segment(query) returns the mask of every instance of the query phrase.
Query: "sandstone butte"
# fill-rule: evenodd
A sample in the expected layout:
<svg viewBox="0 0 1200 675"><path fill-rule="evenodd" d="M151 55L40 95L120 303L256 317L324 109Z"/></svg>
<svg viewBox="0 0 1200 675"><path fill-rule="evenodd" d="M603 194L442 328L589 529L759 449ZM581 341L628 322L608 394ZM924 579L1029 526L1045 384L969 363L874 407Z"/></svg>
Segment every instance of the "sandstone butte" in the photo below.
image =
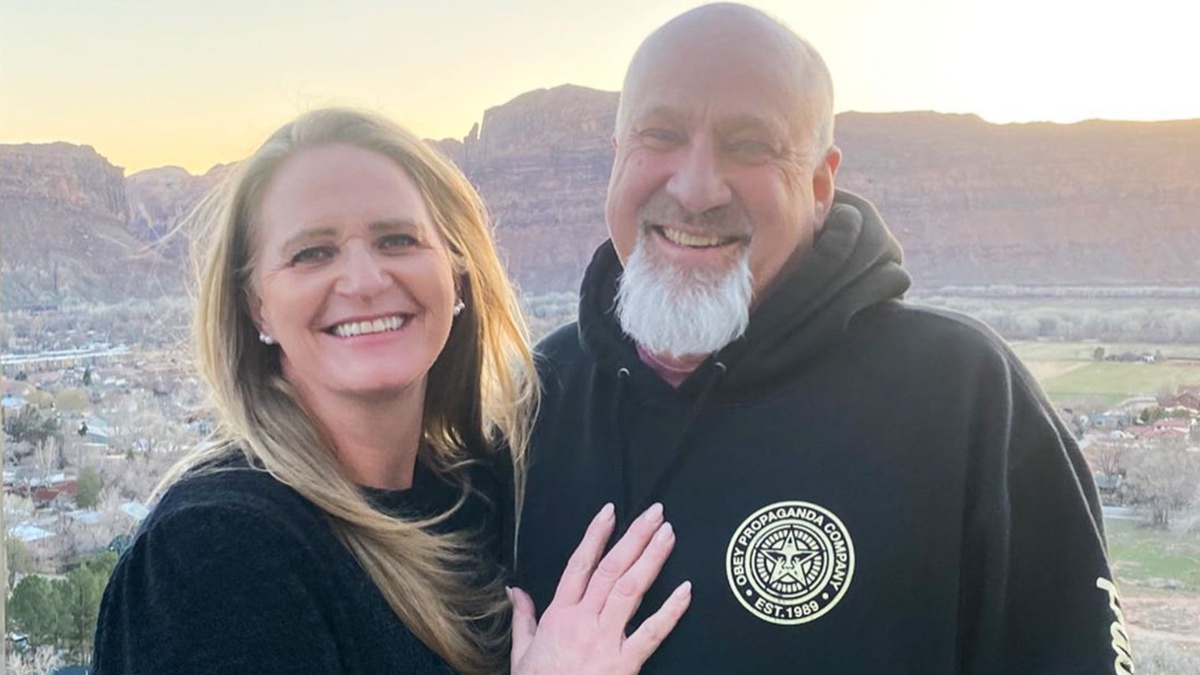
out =
<svg viewBox="0 0 1200 675"><path fill-rule="evenodd" d="M1200 286L1200 120L1147 123L1092 121L1070 124L991 124L975 116L912 112L838 115L836 136L845 156L838 184L874 200L901 242L918 289L979 285ZM0 146L0 250L3 254L3 308L8 309L73 300L109 301L125 297L180 292L179 276L190 233L180 232L153 247L216 182L228 166L195 177L174 166L125 175L90 147L55 144ZM487 200L505 256L524 292L573 291L595 246L604 239L603 200L613 153L610 140L617 94L566 85L527 93L487 111L466 137L432 142L461 167Z"/></svg>

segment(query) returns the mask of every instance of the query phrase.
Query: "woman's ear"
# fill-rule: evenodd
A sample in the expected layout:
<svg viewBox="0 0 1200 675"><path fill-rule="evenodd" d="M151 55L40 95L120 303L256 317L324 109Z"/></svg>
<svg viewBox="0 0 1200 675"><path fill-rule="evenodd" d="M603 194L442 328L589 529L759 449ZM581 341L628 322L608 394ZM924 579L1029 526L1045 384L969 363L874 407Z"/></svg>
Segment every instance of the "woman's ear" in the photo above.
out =
<svg viewBox="0 0 1200 675"><path fill-rule="evenodd" d="M244 293L247 310L252 321L260 335L270 335L270 330L263 316L261 300L253 290L247 289Z"/></svg>

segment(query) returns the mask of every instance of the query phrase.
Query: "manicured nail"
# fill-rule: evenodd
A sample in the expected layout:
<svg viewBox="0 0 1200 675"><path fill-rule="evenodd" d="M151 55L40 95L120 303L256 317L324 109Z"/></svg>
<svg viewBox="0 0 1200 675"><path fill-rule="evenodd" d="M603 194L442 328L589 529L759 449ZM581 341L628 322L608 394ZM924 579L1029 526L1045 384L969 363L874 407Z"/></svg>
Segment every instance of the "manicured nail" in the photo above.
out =
<svg viewBox="0 0 1200 675"><path fill-rule="evenodd" d="M689 580L683 582L676 590L675 592L681 595L690 595L692 588L692 584Z"/></svg>
<svg viewBox="0 0 1200 675"><path fill-rule="evenodd" d="M663 510L663 505L660 503L653 503L644 513L645 518L650 521L655 521L662 518Z"/></svg>
<svg viewBox="0 0 1200 675"><path fill-rule="evenodd" d="M669 539L673 533L673 529L670 523L663 523L654 536L654 540L661 543Z"/></svg>
<svg viewBox="0 0 1200 675"><path fill-rule="evenodd" d="M513 592L511 587L507 586L505 586L505 591L509 601L511 604L513 601Z"/></svg>
<svg viewBox="0 0 1200 675"><path fill-rule="evenodd" d="M613 519L615 510L614 506L611 502L605 504L597 515L596 519L598 522Z"/></svg>

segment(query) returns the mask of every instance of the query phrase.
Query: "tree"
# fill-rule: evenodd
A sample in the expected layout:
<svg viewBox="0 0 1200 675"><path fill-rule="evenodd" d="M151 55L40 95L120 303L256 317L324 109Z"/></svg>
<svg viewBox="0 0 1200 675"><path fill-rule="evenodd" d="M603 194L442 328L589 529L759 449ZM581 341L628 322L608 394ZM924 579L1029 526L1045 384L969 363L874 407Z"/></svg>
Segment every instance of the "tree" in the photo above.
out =
<svg viewBox="0 0 1200 675"><path fill-rule="evenodd" d="M92 370L89 366L85 368L82 378L82 383L86 386L90 387L93 382L93 377Z"/></svg>
<svg viewBox="0 0 1200 675"><path fill-rule="evenodd" d="M34 571L34 563L33 556L23 542L13 537L8 537L5 542L8 576L8 588L12 589L16 574L26 575Z"/></svg>
<svg viewBox="0 0 1200 675"><path fill-rule="evenodd" d="M1182 441L1159 441L1154 445L1131 454L1126 458L1127 476L1126 484L1131 503L1147 513L1152 525L1166 530L1170 525L1172 515L1194 503L1200 490L1200 455L1188 451Z"/></svg>
<svg viewBox="0 0 1200 675"><path fill-rule="evenodd" d="M68 573L67 578L59 587L62 614L60 618L61 633L60 638L68 647L74 660L82 662L89 658L103 592L109 577L117 562L117 554L105 552L90 559L80 566Z"/></svg>
<svg viewBox="0 0 1200 675"><path fill-rule="evenodd" d="M1119 442L1098 442L1092 444L1085 453L1093 460L1093 464L1096 470L1106 475L1121 475L1125 474L1124 461L1127 448L1126 444Z"/></svg>
<svg viewBox="0 0 1200 675"><path fill-rule="evenodd" d="M1093 359L1097 361L1102 361L1105 359L1106 351L1103 346L1097 346L1093 352Z"/></svg>
<svg viewBox="0 0 1200 675"><path fill-rule="evenodd" d="M67 413L81 413L89 407L90 403L86 391L74 388L60 390L55 397L55 407L60 411Z"/></svg>
<svg viewBox="0 0 1200 675"><path fill-rule="evenodd" d="M8 632L24 632L33 644L52 644L56 642L60 632L59 622L61 613L60 594L52 582L41 576L34 575L26 577L15 587L7 605Z"/></svg>
<svg viewBox="0 0 1200 675"><path fill-rule="evenodd" d="M55 416L33 405L27 405L17 414L6 418L4 431L13 442L25 442L35 446L42 446L49 438L58 434L60 430L59 422Z"/></svg>
<svg viewBox="0 0 1200 675"><path fill-rule="evenodd" d="M103 485L103 481L97 472L90 467L83 467L80 471L77 480L76 503L79 508L93 508L97 505Z"/></svg>
<svg viewBox="0 0 1200 675"><path fill-rule="evenodd" d="M66 579L50 581L40 576L29 576L22 580L14 590L8 604L9 631L25 632L32 645L50 645L68 649L72 659L79 662L86 662L91 653L92 641L104 589L117 561L116 553L106 552L89 559L67 574Z"/></svg>
<svg viewBox="0 0 1200 675"><path fill-rule="evenodd" d="M48 391L37 390L27 393L26 398L28 404L40 409L46 409L50 407L53 402L53 397Z"/></svg>

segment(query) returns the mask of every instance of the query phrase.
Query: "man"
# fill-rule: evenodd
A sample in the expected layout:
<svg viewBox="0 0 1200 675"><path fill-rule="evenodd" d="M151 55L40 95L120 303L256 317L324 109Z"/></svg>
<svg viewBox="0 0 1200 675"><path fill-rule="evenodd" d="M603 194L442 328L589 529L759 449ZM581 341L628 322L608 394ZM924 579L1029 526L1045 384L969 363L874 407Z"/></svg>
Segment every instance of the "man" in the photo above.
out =
<svg viewBox="0 0 1200 675"><path fill-rule="evenodd" d="M613 501L622 524L653 502L662 502L678 536L675 552L644 601L653 609L683 580L693 581L692 607L645 669L653 673L1124 673L1133 670L1104 548L1095 489L1077 447L1026 371L996 335L967 318L902 303L909 280L901 266L900 250L870 203L833 187L841 153L833 144L832 87L823 60L805 41L761 12L737 5L712 5L690 11L666 24L643 43L628 69L616 122L616 155L606 207L611 240L596 253L582 285L579 322L553 333L540 347L545 395L535 433L518 552L518 582L545 608L578 533L602 504Z"/></svg>

